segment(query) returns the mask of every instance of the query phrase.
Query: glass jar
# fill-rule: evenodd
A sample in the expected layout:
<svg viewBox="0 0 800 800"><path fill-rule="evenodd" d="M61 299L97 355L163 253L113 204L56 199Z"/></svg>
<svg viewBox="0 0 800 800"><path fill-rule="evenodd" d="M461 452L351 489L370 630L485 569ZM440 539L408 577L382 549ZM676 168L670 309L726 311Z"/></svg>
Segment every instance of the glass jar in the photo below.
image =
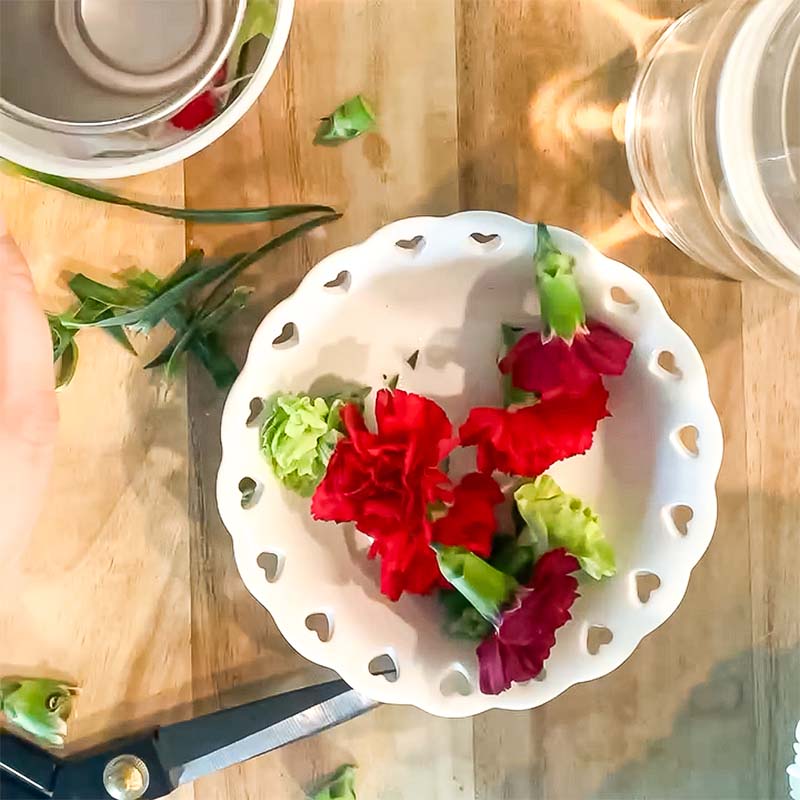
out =
<svg viewBox="0 0 800 800"><path fill-rule="evenodd" d="M800 0L708 0L681 17L665 30L645 57L632 92L626 118L626 152L636 191L656 226L673 243L697 261L738 279L754 275L784 286L800 289L800 14Z"/></svg>

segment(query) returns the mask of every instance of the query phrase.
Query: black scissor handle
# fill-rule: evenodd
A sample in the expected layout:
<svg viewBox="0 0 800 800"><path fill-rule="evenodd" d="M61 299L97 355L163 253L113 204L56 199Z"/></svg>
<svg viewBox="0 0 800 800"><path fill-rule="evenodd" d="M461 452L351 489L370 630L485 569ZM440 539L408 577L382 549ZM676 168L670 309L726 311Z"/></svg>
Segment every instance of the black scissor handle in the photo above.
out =
<svg viewBox="0 0 800 800"><path fill-rule="evenodd" d="M4 732L0 732L0 799L5 800L24 800L47 797L51 794L58 760L47 752L23 740Z"/></svg>
<svg viewBox="0 0 800 800"><path fill-rule="evenodd" d="M166 797L174 788L161 762L155 746L157 732L151 732L134 739L106 744L102 748L60 760L48 752L10 734L0 733L0 800L40 800L45 797L54 800L108 800L111 796L104 784L105 771L109 764L121 756L137 761L145 767L147 776L146 787L140 796L144 800Z"/></svg>

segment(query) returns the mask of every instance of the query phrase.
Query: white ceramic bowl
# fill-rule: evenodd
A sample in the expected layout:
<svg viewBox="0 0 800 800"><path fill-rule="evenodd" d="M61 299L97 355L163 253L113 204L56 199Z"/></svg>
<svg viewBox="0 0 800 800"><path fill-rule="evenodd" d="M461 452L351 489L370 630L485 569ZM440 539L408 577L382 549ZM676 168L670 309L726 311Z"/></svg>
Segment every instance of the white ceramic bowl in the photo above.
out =
<svg viewBox="0 0 800 800"><path fill-rule="evenodd" d="M228 397L222 420L223 455L217 486L220 513L233 539L236 562L249 591L270 611L288 642L307 658L334 669L360 692L383 702L412 704L436 714L458 718L493 708L526 709L548 701L573 684L603 676L624 662L642 638L673 614L684 595L691 571L709 544L716 521L715 483L722 456L722 431L710 399L704 366L691 340L670 320L653 288L640 274L607 258L574 233L552 228L556 244L577 258L577 274L590 317L610 325L635 343L625 376L607 380L612 418L601 422L590 453L561 462L550 471L565 490L583 497L600 515L617 555L618 575L602 582L582 581L572 620L560 630L544 676L494 697L479 693L474 643L452 640L441 632L442 617L436 598L406 596L394 604L378 593L378 564L365 559L368 538L347 527L313 521L307 501L283 490L260 455L258 424L248 424L252 400L280 391L331 390L337 377L380 388L383 374L400 373L400 387L436 398L457 426L473 405L500 405L501 393L496 363L500 322L529 323L538 312L532 264L536 228L516 219L492 212L467 212L444 218L411 218L387 225L362 243L328 256L308 274L296 291L268 314L253 338L246 365ZM385 653L395 661L400 676L394 683L370 672L370 664ZM593 655L586 643L594 626L606 626L614 638ZM686 425L697 429L699 451L692 456L678 436ZM680 532L671 512L678 506L694 511L686 535ZM661 585L642 603L637 582L657 575ZM255 500L244 508L239 487L245 477L256 482ZM669 372L658 363L662 352L672 353L680 375ZM332 634L325 642L311 629L315 621L326 620ZM415 350L421 351L415 371L404 362Z"/></svg>
<svg viewBox="0 0 800 800"><path fill-rule="evenodd" d="M0 116L0 156L33 169L73 178L96 180L126 177L153 171L181 161L205 148L229 130L256 101L272 76L285 47L292 21L295 0L279 0L275 27L266 50L253 75L239 95L217 118L192 134L152 151L130 153L118 144L126 134L82 136L46 131L5 116ZM119 150L114 153L109 152L99 157L94 153L104 150L103 141L109 142L108 150Z"/></svg>

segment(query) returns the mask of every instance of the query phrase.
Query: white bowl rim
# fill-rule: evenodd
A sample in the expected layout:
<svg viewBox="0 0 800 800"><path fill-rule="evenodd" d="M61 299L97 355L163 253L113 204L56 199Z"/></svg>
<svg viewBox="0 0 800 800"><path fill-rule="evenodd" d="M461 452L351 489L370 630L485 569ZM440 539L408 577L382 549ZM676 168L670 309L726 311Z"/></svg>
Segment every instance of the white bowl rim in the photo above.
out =
<svg viewBox="0 0 800 800"><path fill-rule="evenodd" d="M623 664L642 640L675 613L687 590L690 575L710 543L717 520L716 483L723 455L722 429L710 396L705 367L698 351L685 332L669 316L654 288L640 273L602 254L589 241L567 229L549 228L562 247L584 248L604 271L611 286L620 286L639 302L648 327L656 325L668 333L684 370L684 397L691 397L692 411L690 422L702 431L703 443L699 454L692 459L704 476L692 490L703 498L687 496L684 501L695 511L691 537L684 537L682 557L669 565L670 579L655 607L651 602L630 629L615 632L614 647L592 657L594 665L564 680L549 675L534 701L523 684L497 696L474 692L465 697L445 697L429 686L421 696L399 694L399 684L374 679L351 653L359 643L348 642L348 652L343 655L336 640L323 642L310 635L301 618L268 602L283 580L267 585L262 568L257 567L246 534L248 511L241 508L241 495L235 488L247 464L238 463L234 451L242 436L238 432L249 412L255 386L260 384L254 355L267 346L300 306L304 308L321 286L345 268L355 274L359 251L367 251L370 265L375 265L376 249L423 233L429 249L436 231L448 225L448 243L475 231L508 233L518 241L525 234L533 241L533 226L509 215L486 211L467 211L444 217L416 217L391 222L362 241L326 256L306 275L294 293L270 310L253 336L245 366L227 398L221 422L222 454L217 483L218 510L232 537L236 562L244 583L257 600L269 610L288 643L309 660L339 671L357 690L380 702L414 705L438 716L467 717L492 708L526 710L555 698L572 685L602 677ZM686 409L678 408L675 412L679 418ZM257 457L248 452L243 461Z"/></svg>
<svg viewBox="0 0 800 800"><path fill-rule="evenodd" d="M99 180L131 177L174 165L197 153L211 144L233 127L255 103L274 73L285 48L292 22L295 0L279 0L275 26L266 51L253 76L239 96L212 122L184 139L161 150L113 159L83 159L44 154L0 137L0 156L32 169L78 179Z"/></svg>

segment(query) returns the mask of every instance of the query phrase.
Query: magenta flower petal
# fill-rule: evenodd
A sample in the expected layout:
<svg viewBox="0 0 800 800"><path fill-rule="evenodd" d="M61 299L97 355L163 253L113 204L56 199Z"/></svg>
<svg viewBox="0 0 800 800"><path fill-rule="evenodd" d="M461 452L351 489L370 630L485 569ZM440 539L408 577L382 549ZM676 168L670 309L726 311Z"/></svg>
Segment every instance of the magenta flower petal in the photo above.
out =
<svg viewBox="0 0 800 800"><path fill-rule="evenodd" d="M523 682L535 677L540 673L556 640L556 631L571 618L570 609L577 596L577 580L570 574L579 570L578 560L562 548L545 553L536 564L531 582L519 597L517 604L504 612L498 629L483 641L477 649L479 665L480 689L486 694L498 694L517 682Z"/></svg>

